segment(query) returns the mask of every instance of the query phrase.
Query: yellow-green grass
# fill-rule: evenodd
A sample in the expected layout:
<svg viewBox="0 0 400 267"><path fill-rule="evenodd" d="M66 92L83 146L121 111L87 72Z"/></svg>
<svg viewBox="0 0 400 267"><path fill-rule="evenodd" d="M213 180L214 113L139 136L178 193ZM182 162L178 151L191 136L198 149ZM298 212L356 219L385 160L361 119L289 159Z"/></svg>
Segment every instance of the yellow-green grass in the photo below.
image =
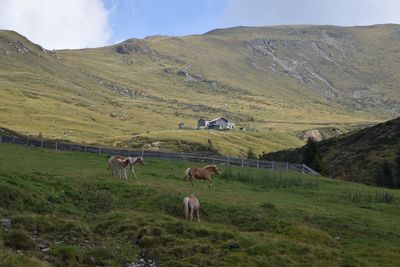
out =
<svg viewBox="0 0 400 267"><path fill-rule="evenodd" d="M79 142L114 144L138 134L144 134L148 131L170 133L169 138L176 139L177 124L183 122L191 128L196 128L196 122L200 117L209 118L224 116L235 122L237 126L258 130L261 136L267 136L266 141L260 140L261 147L253 147L258 151L279 148L287 148L301 143L294 140L298 132L328 124L335 127L348 123L352 125L381 121L393 116L392 101L398 101L398 60L396 50L396 24L378 27L335 29L331 27L322 28L302 26L307 34L293 34L287 32L299 32L302 27L274 28L243 28L223 30L203 35L182 37L157 37L133 41L132 47L139 51L129 54L116 53L116 45L102 48L46 52L14 32L0 31L0 37L5 40L0 46L0 125L24 133ZM344 32L351 34L357 43L353 45L344 44L353 58L350 64L333 46L324 47L343 68L339 70L322 61L320 56L309 46L295 47L288 51L282 49L277 53L283 57L291 57L299 51L307 55L311 63L328 79L339 88L341 95L353 97L353 91L362 90L362 103L361 107L346 106L333 99L326 99L322 92L283 73L270 69L271 59L252 53L247 45L256 40L296 40L306 43L314 40L320 42L324 30L340 34ZM221 153L232 153L239 157L251 145L256 144L253 133L235 134L231 135L242 139L227 150L224 142L217 146ZM177 73L184 69L191 74L203 77L202 82L191 82ZM137 94L132 97L120 95L126 88ZM28 48L30 52L20 53L16 48L21 44ZM208 137L199 136L197 142L203 143ZM381 101L379 105L369 108L374 100ZM262 66L264 70L255 69L253 63Z"/></svg>
<svg viewBox="0 0 400 267"><path fill-rule="evenodd" d="M54 265L67 263L76 266L122 266L134 261L140 252L160 265L173 266L203 265L214 266L269 266L273 265L342 266L397 266L400 262L399 237L399 191L384 190L393 201L384 201L379 196L383 189L319 177L315 177L286 172L278 173L253 169L231 168L221 167L222 174L215 178L210 190L205 182L196 180L194 188L181 178L189 163L146 159L146 165L137 168L138 180L131 178L127 181L111 176L110 171L105 168L108 157L81 153L64 152L2 144L0 148L0 217L12 219L12 230L6 232L3 225L0 231L1 238L8 241L0 244L0 257L4 266L46 266L45 259ZM195 190L202 207L200 214L202 220L200 224L183 222L181 207L183 197ZM21 255L7 245L12 241L10 232L32 237L37 247L21 250ZM51 249L43 253L38 247L40 243Z"/></svg>
<svg viewBox="0 0 400 267"><path fill-rule="evenodd" d="M257 154L262 154L263 151L274 151L283 149L286 147L296 147L302 145L302 141L298 138L288 133L269 130L257 132L246 132L238 130L227 131L205 130L188 130L176 130L154 131L134 137L132 141L139 137L139 138L144 137L148 138L152 141L161 141L161 147L163 142L176 141L182 140L191 143L199 143L214 148L222 154L227 155L236 155L245 156L250 148Z"/></svg>

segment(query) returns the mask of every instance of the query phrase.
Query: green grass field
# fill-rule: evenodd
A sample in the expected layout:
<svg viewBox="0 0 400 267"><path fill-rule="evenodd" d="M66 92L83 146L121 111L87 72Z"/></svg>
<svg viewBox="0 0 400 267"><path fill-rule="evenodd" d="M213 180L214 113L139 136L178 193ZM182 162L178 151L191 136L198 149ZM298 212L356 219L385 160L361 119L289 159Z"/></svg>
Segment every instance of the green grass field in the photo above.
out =
<svg viewBox="0 0 400 267"><path fill-rule="evenodd" d="M400 230L399 191L387 190L351 183L293 173L274 173L263 170L220 167L224 172L216 178L211 189L202 181L196 181L194 188L182 179L187 163L146 159L146 166L137 167L138 179L123 180L112 176L106 168L106 156L67 152L60 152L34 148L2 144L0 148L0 219L11 218L12 224L10 230L1 225L0 266L125 266L139 257L153 260L164 266L280 266L284 265L321 266L398 266L400 262ZM201 203L201 223L185 222L182 217L181 202L184 196L195 191Z"/></svg>

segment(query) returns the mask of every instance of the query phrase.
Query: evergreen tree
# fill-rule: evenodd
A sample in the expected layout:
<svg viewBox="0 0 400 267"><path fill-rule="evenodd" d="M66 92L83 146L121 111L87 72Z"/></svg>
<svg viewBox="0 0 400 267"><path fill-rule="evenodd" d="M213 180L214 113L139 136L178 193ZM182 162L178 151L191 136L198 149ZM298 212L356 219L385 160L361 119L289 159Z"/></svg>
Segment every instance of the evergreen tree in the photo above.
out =
<svg viewBox="0 0 400 267"><path fill-rule="evenodd" d="M307 144L303 152L303 163L306 165L311 167L313 163L315 156L316 146L316 142L310 137L309 139L308 137Z"/></svg>
<svg viewBox="0 0 400 267"><path fill-rule="evenodd" d="M395 160L394 165L395 179L396 177L397 188L400 188L400 150L398 150Z"/></svg>
<svg viewBox="0 0 400 267"><path fill-rule="evenodd" d="M381 164L381 165L377 172L376 183L378 186L394 188L396 187L396 183L394 177L392 167L390 163L386 160Z"/></svg>
<svg viewBox="0 0 400 267"><path fill-rule="evenodd" d="M318 172L324 175L328 175L328 170L324 162L320 153L318 142L313 139L310 137L307 142L307 144L303 152L303 163Z"/></svg>

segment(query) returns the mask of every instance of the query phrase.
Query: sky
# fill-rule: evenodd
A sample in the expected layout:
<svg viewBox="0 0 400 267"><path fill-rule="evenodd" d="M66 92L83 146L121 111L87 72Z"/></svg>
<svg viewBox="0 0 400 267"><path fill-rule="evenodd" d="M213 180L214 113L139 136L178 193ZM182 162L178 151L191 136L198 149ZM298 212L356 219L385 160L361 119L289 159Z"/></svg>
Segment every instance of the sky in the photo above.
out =
<svg viewBox="0 0 400 267"><path fill-rule="evenodd" d="M347 26L392 23L400 24L400 0L0 0L0 29L7 29L16 31L48 49L80 48L104 46L120 42L129 38L142 38L152 35L169 35L178 36L196 34L201 34L216 28L224 28L238 26L262 26L304 24L332 25Z"/></svg>

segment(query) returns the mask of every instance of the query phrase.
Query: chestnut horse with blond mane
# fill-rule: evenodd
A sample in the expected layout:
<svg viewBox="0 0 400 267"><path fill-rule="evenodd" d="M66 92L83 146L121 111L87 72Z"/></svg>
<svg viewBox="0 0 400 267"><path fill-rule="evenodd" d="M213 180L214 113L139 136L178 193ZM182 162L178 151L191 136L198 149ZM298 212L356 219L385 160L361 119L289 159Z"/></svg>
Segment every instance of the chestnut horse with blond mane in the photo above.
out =
<svg viewBox="0 0 400 267"><path fill-rule="evenodd" d="M216 165L210 165L203 168L197 167L198 166L193 166L189 168L185 171L185 175L184 179L186 180L188 177L193 187L194 184L193 181L194 178L199 179L201 179L209 181L209 186L210 188L212 184L211 175L214 173L219 174L218 171L218 169Z"/></svg>

